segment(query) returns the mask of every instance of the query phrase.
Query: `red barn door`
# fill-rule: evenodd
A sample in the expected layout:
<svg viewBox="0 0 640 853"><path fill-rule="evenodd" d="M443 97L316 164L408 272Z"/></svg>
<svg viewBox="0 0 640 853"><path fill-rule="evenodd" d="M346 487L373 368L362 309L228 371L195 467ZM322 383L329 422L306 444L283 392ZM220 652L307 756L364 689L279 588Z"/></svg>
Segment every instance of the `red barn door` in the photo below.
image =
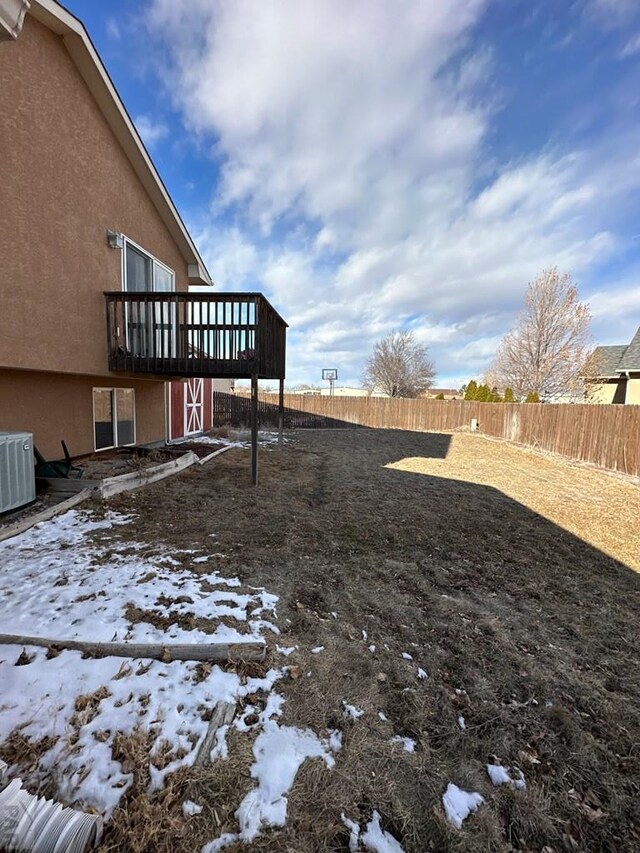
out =
<svg viewBox="0 0 640 853"><path fill-rule="evenodd" d="M190 378L185 385L184 426L184 436L193 434L203 432L204 386L203 378Z"/></svg>

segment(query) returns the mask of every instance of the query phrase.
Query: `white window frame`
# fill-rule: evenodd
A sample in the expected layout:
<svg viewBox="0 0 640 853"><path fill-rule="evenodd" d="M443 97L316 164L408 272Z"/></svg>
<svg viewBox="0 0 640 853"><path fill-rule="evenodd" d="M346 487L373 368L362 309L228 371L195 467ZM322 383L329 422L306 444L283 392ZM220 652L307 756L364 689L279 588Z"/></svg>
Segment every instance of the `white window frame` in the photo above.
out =
<svg viewBox="0 0 640 853"><path fill-rule="evenodd" d="M171 275L172 283L171 291L161 291L164 292L175 292L176 288L176 282L175 271L133 240L122 234L123 243L123 247L121 255L121 269L122 287L123 291L128 291L126 276L126 251L127 245L131 245L135 249L142 254L146 256L151 260L152 280L152 285L151 292L155 291L156 266L159 266Z"/></svg>
<svg viewBox="0 0 640 853"><path fill-rule="evenodd" d="M123 386L93 386L92 390L93 440L94 452L99 452L107 450L116 449L120 447L135 446L137 437L137 426L135 388ZM112 414L113 432L115 444L108 446L98 448L96 444L96 430L95 391L108 391L112 393ZM127 444L118 444L117 395L114 393L118 390L128 390L132 392L133 396L133 441Z"/></svg>

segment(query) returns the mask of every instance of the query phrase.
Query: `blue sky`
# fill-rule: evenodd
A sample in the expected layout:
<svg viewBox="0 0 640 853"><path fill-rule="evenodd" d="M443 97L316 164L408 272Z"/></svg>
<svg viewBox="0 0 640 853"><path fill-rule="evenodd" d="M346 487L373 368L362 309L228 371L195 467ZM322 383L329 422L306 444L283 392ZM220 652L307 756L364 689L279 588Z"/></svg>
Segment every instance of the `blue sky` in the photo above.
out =
<svg viewBox="0 0 640 853"><path fill-rule="evenodd" d="M340 384L357 384L374 341L398 328L410 328L430 349L441 386L456 386L483 373L519 309L527 282L551 264L571 272L592 311L594 343L627 343L640 322L640 3L635 0L442 0L223 0L67 0L66 6L82 19L221 290L262 289L291 325L288 350L288 382L319 383L322 367L338 367Z"/></svg>

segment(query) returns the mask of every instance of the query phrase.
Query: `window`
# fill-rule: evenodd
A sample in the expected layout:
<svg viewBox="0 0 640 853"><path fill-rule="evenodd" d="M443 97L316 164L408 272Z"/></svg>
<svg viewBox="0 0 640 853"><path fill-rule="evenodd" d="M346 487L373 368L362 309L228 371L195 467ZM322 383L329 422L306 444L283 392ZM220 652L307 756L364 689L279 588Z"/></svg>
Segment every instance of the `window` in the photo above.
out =
<svg viewBox="0 0 640 853"><path fill-rule="evenodd" d="M135 402L134 389L126 388L93 388L94 443L96 451L116 447L130 445L135 443Z"/></svg>
<svg viewBox="0 0 640 853"><path fill-rule="evenodd" d="M175 290L175 276L172 270L125 236L124 240L123 261L123 289L132 292L170 292Z"/></svg>
<svg viewBox="0 0 640 853"><path fill-rule="evenodd" d="M173 357L176 353L176 337L171 330L175 330L177 314L176 306L167 304L166 300L156 300L150 299L126 307L127 337L127 347L132 354L139 357ZM128 238L123 235L123 260L122 265L123 287L124 291L143 293L175 292L175 275L173 271Z"/></svg>

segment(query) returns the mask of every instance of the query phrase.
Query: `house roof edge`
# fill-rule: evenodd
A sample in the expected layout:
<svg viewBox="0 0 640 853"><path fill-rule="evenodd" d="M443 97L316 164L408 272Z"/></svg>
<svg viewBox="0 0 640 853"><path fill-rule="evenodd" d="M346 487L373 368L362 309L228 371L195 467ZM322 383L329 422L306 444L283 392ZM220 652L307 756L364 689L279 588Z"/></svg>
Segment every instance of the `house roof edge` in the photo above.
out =
<svg viewBox="0 0 640 853"><path fill-rule="evenodd" d="M28 13L48 28L62 37L70 55L117 139L123 148L136 173L186 260L189 268L189 284L214 285L206 266L140 136L126 108L83 23L56 0L30 0Z"/></svg>

